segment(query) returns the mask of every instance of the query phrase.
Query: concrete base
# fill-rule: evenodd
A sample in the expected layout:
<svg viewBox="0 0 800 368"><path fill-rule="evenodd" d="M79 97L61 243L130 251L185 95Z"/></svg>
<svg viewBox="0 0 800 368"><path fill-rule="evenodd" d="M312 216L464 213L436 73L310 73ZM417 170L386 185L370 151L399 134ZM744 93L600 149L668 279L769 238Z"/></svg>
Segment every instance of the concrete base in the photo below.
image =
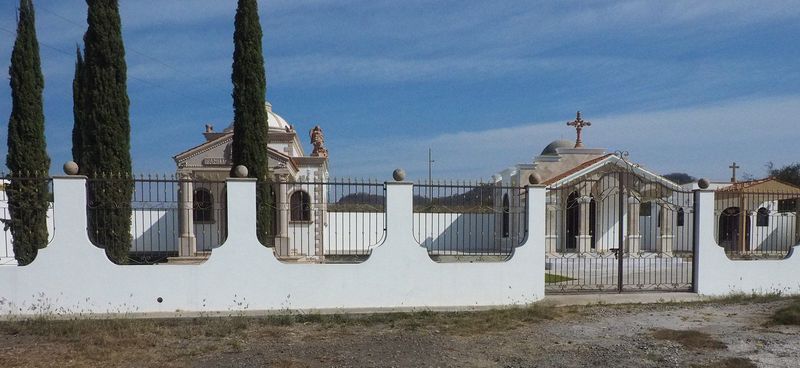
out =
<svg viewBox="0 0 800 368"><path fill-rule="evenodd" d="M197 247L196 246L196 238L192 235L185 236L179 236L179 246L178 250L180 258L185 256L190 257L195 255Z"/></svg>
<svg viewBox="0 0 800 368"><path fill-rule="evenodd" d="M663 293L654 292L650 293L603 293L583 294L561 295L547 295L541 303L542 305L561 306L589 305L598 304L646 304L657 303L680 302L695 302L706 301L712 298L693 293L685 292L673 292Z"/></svg>

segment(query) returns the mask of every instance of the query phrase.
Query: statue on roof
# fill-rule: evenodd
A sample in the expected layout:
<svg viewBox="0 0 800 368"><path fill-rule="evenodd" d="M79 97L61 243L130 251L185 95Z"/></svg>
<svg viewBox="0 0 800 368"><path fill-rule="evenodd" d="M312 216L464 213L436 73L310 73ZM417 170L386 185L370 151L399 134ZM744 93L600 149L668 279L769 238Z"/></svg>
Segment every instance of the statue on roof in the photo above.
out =
<svg viewBox="0 0 800 368"><path fill-rule="evenodd" d="M318 125L311 129L310 134L310 139L313 146L313 150L310 156L317 157L328 157L328 152L324 145L324 137L322 129Z"/></svg>

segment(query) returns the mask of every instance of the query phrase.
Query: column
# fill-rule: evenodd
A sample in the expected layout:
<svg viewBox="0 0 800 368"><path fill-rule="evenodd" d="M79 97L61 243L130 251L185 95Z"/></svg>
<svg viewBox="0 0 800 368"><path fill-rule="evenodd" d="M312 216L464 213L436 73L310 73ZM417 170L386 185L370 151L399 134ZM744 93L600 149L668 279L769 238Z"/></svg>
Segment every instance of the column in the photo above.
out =
<svg viewBox="0 0 800 368"><path fill-rule="evenodd" d="M591 197L587 196L583 196L578 199L580 210L580 223L579 234L577 237L578 251L582 254L591 252L591 245L592 241L590 225L591 211Z"/></svg>
<svg viewBox="0 0 800 368"><path fill-rule="evenodd" d="M661 225L659 228L659 237L657 251L660 255L665 255L672 256L674 236L672 232L672 213L665 205L659 205L659 217Z"/></svg>
<svg viewBox="0 0 800 368"><path fill-rule="evenodd" d="M800 243L800 198L796 198L794 199L795 205L795 230L794 228L795 234L795 244Z"/></svg>
<svg viewBox="0 0 800 368"><path fill-rule="evenodd" d="M638 199L634 197L628 197L627 202L628 209L627 216L627 232L626 247L625 249L629 256L640 256L641 254L640 214L640 203Z"/></svg>
<svg viewBox="0 0 800 368"><path fill-rule="evenodd" d="M562 223L564 215L560 216L558 209L563 207L558 197L555 193L547 193L546 202L546 233L545 237L546 241L546 253L556 253L560 251L559 246L559 234L561 234Z"/></svg>
<svg viewBox="0 0 800 368"><path fill-rule="evenodd" d="M288 196L287 198L288 175L276 175L277 183L276 202L276 207L278 210L278 215L275 238L275 245L277 255L285 256L290 254L288 234L289 218L290 205Z"/></svg>
<svg viewBox="0 0 800 368"><path fill-rule="evenodd" d="M191 176L185 173L180 175L180 179L179 186L180 190L179 213L179 219L180 229L178 257L191 257L195 255L196 251L196 239L194 233L193 210L193 184Z"/></svg>
<svg viewBox="0 0 800 368"><path fill-rule="evenodd" d="M324 194L324 184L313 184L313 190L310 191L311 199L311 218L313 222L310 226L314 228L313 234L313 254L309 254L309 256L314 256L318 261L322 261L324 258L324 244L323 233L325 220L324 213L326 209ZM313 181L320 183L321 179L317 176ZM312 251L310 248L308 252Z"/></svg>

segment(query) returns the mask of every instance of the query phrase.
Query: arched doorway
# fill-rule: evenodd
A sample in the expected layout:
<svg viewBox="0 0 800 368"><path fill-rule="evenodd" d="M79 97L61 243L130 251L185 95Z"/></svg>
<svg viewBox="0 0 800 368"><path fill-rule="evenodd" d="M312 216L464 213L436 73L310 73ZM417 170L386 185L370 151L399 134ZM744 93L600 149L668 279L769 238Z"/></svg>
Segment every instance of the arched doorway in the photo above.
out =
<svg viewBox="0 0 800 368"><path fill-rule="evenodd" d="M740 239L740 223L742 215L739 207L729 207L722 212L719 219L718 232L718 237L719 245L728 251L735 251L739 250ZM751 220L749 216L744 216L746 220L744 237L745 237L746 250L749 250L749 244L751 224Z"/></svg>
<svg viewBox="0 0 800 368"><path fill-rule="evenodd" d="M580 235L581 221L583 214L581 213L580 196L579 192L574 192L568 195L565 212L565 251L574 251L578 250L578 236ZM596 202L592 196L589 204L588 223L588 235L591 236L590 244L591 250L596 248L595 232L596 222Z"/></svg>
<svg viewBox="0 0 800 368"><path fill-rule="evenodd" d="M580 230L580 205L578 199L580 196L577 192L573 192L568 196L566 204L565 215L565 251L573 251L577 250L577 237Z"/></svg>

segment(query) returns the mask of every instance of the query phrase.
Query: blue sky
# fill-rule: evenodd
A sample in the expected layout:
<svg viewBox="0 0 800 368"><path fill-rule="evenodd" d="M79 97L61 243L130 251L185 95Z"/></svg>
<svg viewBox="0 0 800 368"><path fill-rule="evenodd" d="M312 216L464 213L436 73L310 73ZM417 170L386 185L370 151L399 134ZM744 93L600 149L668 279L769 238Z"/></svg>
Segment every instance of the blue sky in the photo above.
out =
<svg viewBox="0 0 800 368"><path fill-rule="evenodd" d="M495 1L260 0L268 85L266 94L276 110L303 134L318 123L325 131L333 175L388 179L394 167L404 167L413 180L427 175L427 147L434 148L434 177L470 179L486 178L508 166L529 161L551 140L575 136L564 124L580 109L594 125L584 132L587 146L630 151L633 159L658 172L682 171L714 179L728 179L730 161L737 161L747 173L760 177L768 160L780 165L800 160L796 147L800 137L800 54L800 1L731 2L693 1L563 1L559 2ZM129 72L133 158L136 173L174 172L173 155L202 142L201 130L207 122L221 129L232 121L230 73L235 0L122 0L121 11ZM45 105L48 145L55 173L70 156L71 90L75 47L85 31L86 5L80 0L35 0L45 79ZM6 72L14 39L16 0L2 0L0 7L0 69ZM0 141L5 142L11 95L7 82L0 84Z"/></svg>

